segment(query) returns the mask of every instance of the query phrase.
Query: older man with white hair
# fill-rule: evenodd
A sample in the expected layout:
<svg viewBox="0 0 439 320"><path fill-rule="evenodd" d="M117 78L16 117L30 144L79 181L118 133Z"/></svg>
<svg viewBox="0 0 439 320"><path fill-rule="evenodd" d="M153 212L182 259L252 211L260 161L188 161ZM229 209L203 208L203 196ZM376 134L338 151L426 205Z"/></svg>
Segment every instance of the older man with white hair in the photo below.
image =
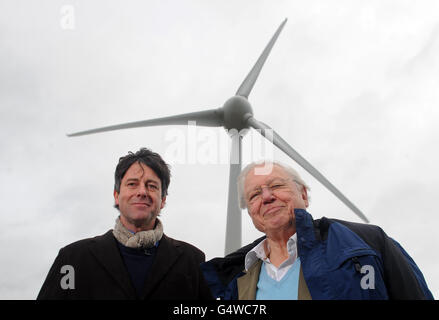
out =
<svg viewBox="0 0 439 320"><path fill-rule="evenodd" d="M238 179L238 189L241 207L246 208L256 228L265 234L265 236L223 258L216 258L203 264L202 269L214 296L221 299L260 300L346 299L433 299L421 272L412 259L398 243L386 235L382 229L376 226L325 218L314 220L307 210L309 204L308 187L295 170L286 165L276 162L262 162L249 164L241 173Z"/></svg>

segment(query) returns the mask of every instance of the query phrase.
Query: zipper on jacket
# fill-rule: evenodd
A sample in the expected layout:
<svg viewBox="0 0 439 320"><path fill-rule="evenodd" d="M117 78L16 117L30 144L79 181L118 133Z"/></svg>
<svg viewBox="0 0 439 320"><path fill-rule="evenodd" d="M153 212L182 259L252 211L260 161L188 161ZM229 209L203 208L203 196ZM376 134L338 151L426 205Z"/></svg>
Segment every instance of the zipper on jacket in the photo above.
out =
<svg viewBox="0 0 439 320"><path fill-rule="evenodd" d="M361 269L362 267L357 257L352 257L351 260L353 261L355 269L358 273L361 273Z"/></svg>

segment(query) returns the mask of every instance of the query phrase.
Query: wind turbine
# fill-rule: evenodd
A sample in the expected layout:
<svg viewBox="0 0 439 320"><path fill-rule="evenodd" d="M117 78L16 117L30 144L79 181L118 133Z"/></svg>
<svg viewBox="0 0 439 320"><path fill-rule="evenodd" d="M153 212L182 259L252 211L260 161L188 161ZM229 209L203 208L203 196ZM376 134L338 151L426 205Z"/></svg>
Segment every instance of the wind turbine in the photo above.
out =
<svg viewBox="0 0 439 320"><path fill-rule="evenodd" d="M252 108L248 100L249 95L268 56L287 20L286 18L278 28L234 96L228 99L222 107L208 110L128 123L109 126L68 134L69 137L85 135L102 132L131 128L168 125L187 125L190 120L201 126L214 127L223 127L230 133L231 141L230 165L226 230L225 249L225 255L241 247L241 213L237 193L237 178L241 170L242 158L242 138L249 128L253 128L279 148L328 189L365 222L369 222L365 215L330 182L304 158L298 153L268 125L254 118Z"/></svg>

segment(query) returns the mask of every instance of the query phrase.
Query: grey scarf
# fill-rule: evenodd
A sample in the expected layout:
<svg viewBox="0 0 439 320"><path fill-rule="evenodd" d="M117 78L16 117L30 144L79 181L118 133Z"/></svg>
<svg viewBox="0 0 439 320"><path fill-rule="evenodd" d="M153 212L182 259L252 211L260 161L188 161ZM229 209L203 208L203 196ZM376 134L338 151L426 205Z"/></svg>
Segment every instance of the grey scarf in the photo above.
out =
<svg viewBox="0 0 439 320"><path fill-rule="evenodd" d="M158 218L156 221L156 225L154 229L146 231L141 231L134 234L127 229L121 222L119 216L116 220L116 224L114 229L113 234L118 241L123 245L127 247L134 248L149 248L153 247L156 243L158 241L162 238L163 234L163 227L161 222Z"/></svg>

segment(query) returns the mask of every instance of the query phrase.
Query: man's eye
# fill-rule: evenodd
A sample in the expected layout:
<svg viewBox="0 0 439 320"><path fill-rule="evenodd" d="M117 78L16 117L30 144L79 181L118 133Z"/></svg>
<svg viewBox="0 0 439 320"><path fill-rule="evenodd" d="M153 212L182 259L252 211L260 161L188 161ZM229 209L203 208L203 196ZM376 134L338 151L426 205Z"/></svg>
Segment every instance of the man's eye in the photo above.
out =
<svg viewBox="0 0 439 320"><path fill-rule="evenodd" d="M252 193L249 198L251 200L252 200L256 199L259 195L261 193L257 192L254 192L256 193Z"/></svg>
<svg viewBox="0 0 439 320"><path fill-rule="evenodd" d="M151 184L147 186L149 189L154 190L158 190L158 186L156 185Z"/></svg>

